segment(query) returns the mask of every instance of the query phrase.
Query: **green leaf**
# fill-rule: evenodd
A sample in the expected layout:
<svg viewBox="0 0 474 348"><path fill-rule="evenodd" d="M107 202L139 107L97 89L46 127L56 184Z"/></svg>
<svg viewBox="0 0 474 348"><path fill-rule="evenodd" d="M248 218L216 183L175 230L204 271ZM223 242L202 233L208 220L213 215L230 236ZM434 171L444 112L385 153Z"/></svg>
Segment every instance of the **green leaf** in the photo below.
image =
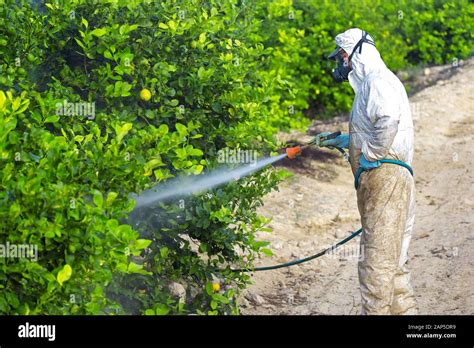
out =
<svg viewBox="0 0 474 348"><path fill-rule="evenodd" d="M149 272L143 269L143 265L139 265L133 262L130 262L128 266L127 273L132 274L137 273L135 274L152 275L152 272Z"/></svg>
<svg viewBox="0 0 474 348"><path fill-rule="evenodd" d="M93 195L93 201L96 206L100 208L103 206L103 196L101 192L97 190L94 190Z"/></svg>
<svg viewBox="0 0 474 348"><path fill-rule="evenodd" d="M226 297L220 294L216 294L216 293L212 295L213 300L226 304L230 303L229 302L229 299Z"/></svg>
<svg viewBox="0 0 474 348"><path fill-rule="evenodd" d="M47 289L47 293L50 294L57 288L57 285L58 283L54 281L54 282L52 281L50 282L48 282Z"/></svg>
<svg viewBox="0 0 474 348"><path fill-rule="evenodd" d="M149 169L155 169L155 168L160 166L164 166L164 164L161 159L162 158L156 158L152 159L145 164L145 167Z"/></svg>
<svg viewBox="0 0 474 348"><path fill-rule="evenodd" d="M167 315L170 311L170 309L166 306L162 304L158 304L156 307L155 313L158 315Z"/></svg>
<svg viewBox="0 0 474 348"><path fill-rule="evenodd" d="M271 250L267 248L263 248L259 250L267 256L272 256L273 254L272 250Z"/></svg>
<svg viewBox="0 0 474 348"><path fill-rule="evenodd" d="M58 283L62 286L65 281L69 280L72 274L72 269L70 265L68 264L67 263L59 273L58 272L57 279Z"/></svg>
<svg viewBox="0 0 474 348"><path fill-rule="evenodd" d="M187 151L189 155L194 156L201 156L203 155L203 151L199 149L195 148L193 148Z"/></svg>
<svg viewBox="0 0 474 348"><path fill-rule="evenodd" d="M51 115L53 116L49 116L45 119L44 123L53 123L58 122L58 121L60 118L60 116L56 115Z"/></svg>
<svg viewBox="0 0 474 348"><path fill-rule="evenodd" d="M164 124L161 124L158 128L157 132L157 136L160 137L164 136L165 135L169 132L169 128L168 125Z"/></svg>
<svg viewBox="0 0 474 348"><path fill-rule="evenodd" d="M166 247L162 247L160 250L160 255L162 258L166 258L167 257L169 253L169 249Z"/></svg>
<svg viewBox="0 0 474 348"><path fill-rule="evenodd" d="M107 49L106 51L105 49L103 56L104 54L104 57L110 60L114 60L112 59L114 58L111 52Z"/></svg>
<svg viewBox="0 0 474 348"><path fill-rule="evenodd" d="M76 38L74 38L78 45L84 49L86 49L85 44L83 42Z"/></svg>
<svg viewBox="0 0 474 348"><path fill-rule="evenodd" d="M107 32L108 31L104 28L96 28L98 29L94 29L91 33L93 35L97 37L100 37L106 34Z"/></svg>
<svg viewBox="0 0 474 348"><path fill-rule="evenodd" d="M171 175L168 169L164 169L162 170L154 170L153 173L157 181L161 181L166 179L174 177Z"/></svg>
<svg viewBox="0 0 474 348"><path fill-rule="evenodd" d="M5 105L5 103L7 100L7 99L4 92L2 91L0 91L0 110L3 110Z"/></svg>
<svg viewBox="0 0 474 348"><path fill-rule="evenodd" d="M175 125L176 129L181 137L185 137L188 133L186 126L180 123L176 123Z"/></svg>
<svg viewBox="0 0 474 348"><path fill-rule="evenodd" d="M205 288L207 294L211 296L215 293L214 292L212 282L207 282Z"/></svg>
<svg viewBox="0 0 474 348"><path fill-rule="evenodd" d="M5 296L9 304L14 308L18 308L20 304L20 303L17 297L14 293L8 292L7 292Z"/></svg>
<svg viewBox="0 0 474 348"><path fill-rule="evenodd" d="M164 29L168 29L169 28L168 25L167 25L164 23L160 22L158 26L160 27L158 28Z"/></svg>
<svg viewBox="0 0 474 348"><path fill-rule="evenodd" d="M118 195L118 193L116 192L109 192L106 199L106 204L109 206L113 203Z"/></svg>
<svg viewBox="0 0 474 348"><path fill-rule="evenodd" d="M205 68L201 66L200 68L199 66L198 73L198 77L201 79L203 79L205 75L206 70L205 69Z"/></svg>
<svg viewBox="0 0 474 348"><path fill-rule="evenodd" d="M177 26L176 22L173 21L173 20L169 20L171 21L167 21L169 22L167 23L169 28L174 31L175 29L176 31Z"/></svg>
<svg viewBox="0 0 474 348"><path fill-rule="evenodd" d="M194 169L193 174L198 175L203 171L204 167L201 165L197 165L192 169Z"/></svg>
<svg viewBox="0 0 474 348"><path fill-rule="evenodd" d="M126 123L116 128L115 129L117 133L117 137L116 138L118 143L120 143L126 134L132 129L133 125L132 123Z"/></svg>
<svg viewBox="0 0 474 348"><path fill-rule="evenodd" d="M187 153L185 149L183 148L177 148L176 150L175 148L176 155L177 153L178 158L183 160L187 158Z"/></svg>
<svg viewBox="0 0 474 348"><path fill-rule="evenodd" d="M0 296L0 311L1 313L5 313L7 312L9 308L8 304L6 300L3 296Z"/></svg>
<svg viewBox="0 0 474 348"><path fill-rule="evenodd" d="M137 239L134 244L134 248L139 249L143 249L148 247L152 242L151 240L143 239Z"/></svg>

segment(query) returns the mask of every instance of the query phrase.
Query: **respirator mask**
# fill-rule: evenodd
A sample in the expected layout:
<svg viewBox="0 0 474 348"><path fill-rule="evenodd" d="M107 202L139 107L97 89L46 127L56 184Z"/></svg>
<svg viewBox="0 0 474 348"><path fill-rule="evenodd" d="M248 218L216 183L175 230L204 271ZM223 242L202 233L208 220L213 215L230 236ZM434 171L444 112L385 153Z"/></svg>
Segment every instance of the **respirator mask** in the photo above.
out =
<svg viewBox="0 0 474 348"><path fill-rule="evenodd" d="M362 51L362 43L368 43L375 46L375 42L368 38L368 33L362 31L362 37L354 47L352 51L347 60L343 59L343 50L341 47L337 46L335 51L328 56L328 58L336 61L337 65L335 69L333 69L332 74L335 81L339 83L346 81L348 81L348 76L351 70L352 70L349 64L353 56L357 49L359 49L359 55Z"/></svg>
<svg viewBox="0 0 474 348"><path fill-rule="evenodd" d="M341 83L344 81L348 81L348 76L351 70L352 70L350 66L349 65L349 61L351 60L345 60L342 55L342 49L341 49L339 54L335 57L337 64L337 66L332 72L333 77L336 82Z"/></svg>

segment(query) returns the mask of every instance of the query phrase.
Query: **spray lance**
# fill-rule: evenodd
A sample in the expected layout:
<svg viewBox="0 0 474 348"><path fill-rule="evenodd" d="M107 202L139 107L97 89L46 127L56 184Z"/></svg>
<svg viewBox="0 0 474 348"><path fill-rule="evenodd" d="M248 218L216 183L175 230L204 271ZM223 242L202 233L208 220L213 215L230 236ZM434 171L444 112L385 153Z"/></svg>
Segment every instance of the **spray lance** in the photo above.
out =
<svg viewBox="0 0 474 348"><path fill-rule="evenodd" d="M265 271L278 269L292 266L300 264L320 257L335 250L335 249L351 240L356 237L362 233L362 227L342 240L327 248L313 255L284 263L267 266L248 268L231 269L232 271L237 272L246 272ZM301 146L290 147L286 149L286 155L288 158L292 159L301 154L302 150L311 145L315 145L315 138L309 142ZM326 136L320 138L320 142L336 138L337 136L341 135L341 131L337 131ZM349 160L349 155L342 148L331 146L327 148L336 149L343 155L346 160Z"/></svg>
<svg viewBox="0 0 474 348"><path fill-rule="evenodd" d="M285 153L258 161L258 165L254 166L248 166L239 167L229 171L225 170L218 170L211 172L192 181L182 181L184 178L176 178L167 185L157 187L141 192L140 195L132 194L131 196L135 201L134 211L151 204L157 202L177 196L197 193L207 189L213 188L226 183L233 179L246 176L270 164L280 160L286 157L292 159L301 154L302 150L311 145L315 145L315 139L303 145L287 148ZM359 229L347 237L328 248L325 249L316 254L307 257L284 263L268 266L249 268L230 269L234 272L248 272L272 270L300 264L320 257L334 250L341 245L346 243L360 234L363 229ZM336 138L342 133L339 131L320 138L320 142ZM343 154L346 159L350 158L343 149L336 147L328 146L329 148L336 149ZM216 271L223 271L217 268Z"/></svg>
<svg viewBox="0 0 474 348"><path fill-rule="evenodd" d="M314 139L309 142L301 146L297 146L288 148L286 149L286 153L288 158L292 159L301 154L302 150L311 145L315 145L315 139ZM319 139L321 142L324 141L336 138L337 136L341 135L341 131L337 131ZM328 146L328 148L334 149L334 148L338 150L343 155L346 160L350 160L348 155L343 149L338 147Z"/></svg>
<svg viewBox="0 0 474 348"><path fill-rule="evenodd" d="M235 272L249 272L273 270L297 265L320 257L332 251L356 237L362 233L363 229L362 227L342 240L316 254L284 263L266 266L250 268L230 269ZM286 149L286 156L291 159L292 159L301 154L302 150L308 146L316 143L314 139L309 142L301 146L290 147ZM381 162L394 164L402 166L408 169L413 176L413 169L407 164L398 160L388 159L382 159ZM340 135L341 131L339 131L320 138L320 142L333 139ZM328 148L336 149L341 152L346 160L349 160L349 155L341 148L333 146L328 146ZM355 175L355 187L357 190L358 182L358 177L362 172L360 166Z"/></svg>

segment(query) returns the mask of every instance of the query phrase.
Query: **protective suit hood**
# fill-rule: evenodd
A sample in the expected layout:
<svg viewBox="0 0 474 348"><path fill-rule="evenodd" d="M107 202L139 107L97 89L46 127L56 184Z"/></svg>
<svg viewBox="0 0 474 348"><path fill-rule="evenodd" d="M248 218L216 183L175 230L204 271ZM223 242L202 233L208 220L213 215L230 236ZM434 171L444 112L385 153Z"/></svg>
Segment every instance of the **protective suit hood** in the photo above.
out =
<svg viewBox="0 0 474 348"><path fill-rule="evenodd" d="M337 35L335 39L337 46L345 50L349 55L354 52L351 59L352 66L352 70L349 74L348 79L355 93L359 92L362 83L367 76L373 72L379 71L387 68L380 55L377 49L374 45L364 42L362 45L361 49L356 46L363 36L363 31L358 28L352 28L342 33ZM369 35L367 35L367 39L373 41L373 38Z"/></svg>

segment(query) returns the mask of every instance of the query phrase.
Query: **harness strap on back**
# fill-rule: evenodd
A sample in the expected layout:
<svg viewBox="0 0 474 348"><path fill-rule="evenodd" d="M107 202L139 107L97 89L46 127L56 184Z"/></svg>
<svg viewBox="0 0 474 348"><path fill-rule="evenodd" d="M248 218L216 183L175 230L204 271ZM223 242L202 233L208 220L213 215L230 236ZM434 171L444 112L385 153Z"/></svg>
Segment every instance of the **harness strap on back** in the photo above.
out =
<svg viewBox="0 0 474 348"><path fill-rule="evenodd" d="M375 42L367 38L367 37L369 34L364 31L362 31L362 37L360 41L355 45L353 50L349 57L349 62L356 51L358 48L359 50L359 54L361 54L362 50L362 44L364 43L368 43L374 46L375 46Z"/></svg>

